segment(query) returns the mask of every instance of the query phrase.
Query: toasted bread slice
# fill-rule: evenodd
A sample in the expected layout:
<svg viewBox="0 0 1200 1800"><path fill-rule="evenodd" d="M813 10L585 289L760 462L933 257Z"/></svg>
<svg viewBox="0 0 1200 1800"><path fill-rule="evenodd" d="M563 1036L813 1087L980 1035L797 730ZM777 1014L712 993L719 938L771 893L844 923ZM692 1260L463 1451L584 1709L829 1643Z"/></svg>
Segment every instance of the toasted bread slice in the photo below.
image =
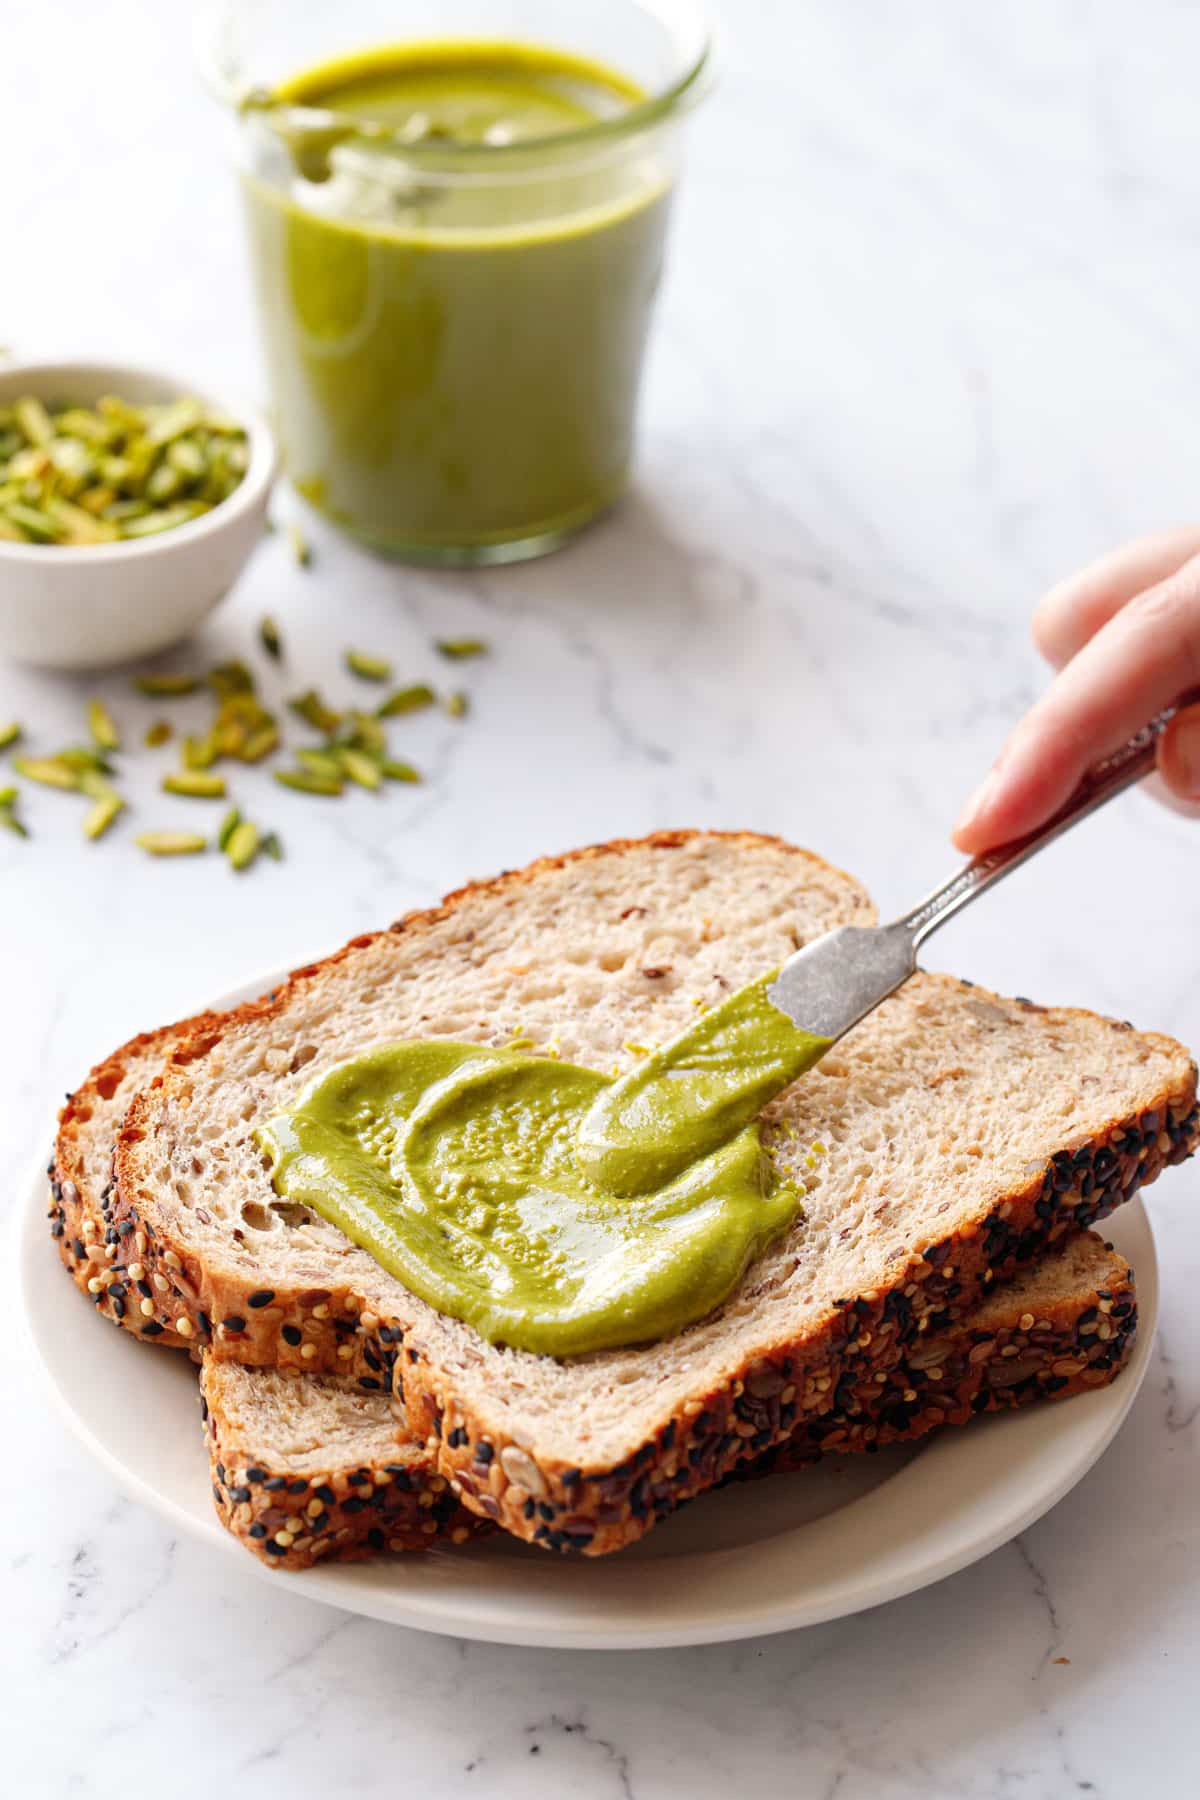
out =
<svg viewBox="0 0 1200 1800"><path fill-rule="evenodd" d="M861 888L808 853L753 834L665 833L561 857L468 889L293 976L272 1000L243 1008L179 1046L160 1080L134 1098L116 1150L115 1228L145 1244L160 1322L202 1341L218 1359L331 1373L362 1356L367 1391L385 1391L397 1352L410 1423L437 1443L441 1473L458 1481L466 1504L546 1547L600 1553L621 1547L684 1499L886 1378L926 1330L941 1331L1053 1243L1099 1218L1195 1145L1196 1067L1178 1044L1090 1014L1003 1000L942 976L918 975L763 1114L780 1162L807 1183L806 1216L756 1263L717 1312L662 1343L562 1362L496 1347L417 1300L328 1224L276 1199L253 1130L324 1068L381 1042L420 1035L493 1043L519 1035L590 1067L629 1066L633 1045L665 1041L694 1017L694 1006L752 979L829 926L872 917Z"/></svg>

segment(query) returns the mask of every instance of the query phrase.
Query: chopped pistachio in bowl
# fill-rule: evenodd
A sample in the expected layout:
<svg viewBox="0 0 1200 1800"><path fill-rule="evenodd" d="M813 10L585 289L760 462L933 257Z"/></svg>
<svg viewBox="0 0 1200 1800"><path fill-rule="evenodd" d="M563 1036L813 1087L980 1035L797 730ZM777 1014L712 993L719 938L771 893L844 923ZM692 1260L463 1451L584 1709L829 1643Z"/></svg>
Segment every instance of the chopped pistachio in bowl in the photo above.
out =
<svg viewBox="0 0 1200 1800"><path fill-rule="evenodd" d="M108 666L161 650L185 637L229 590L262 533L277 459L266 424L242 408L232 409L187 380L111 363L12 363L0 368L0 655L60 670Z"/></svg>

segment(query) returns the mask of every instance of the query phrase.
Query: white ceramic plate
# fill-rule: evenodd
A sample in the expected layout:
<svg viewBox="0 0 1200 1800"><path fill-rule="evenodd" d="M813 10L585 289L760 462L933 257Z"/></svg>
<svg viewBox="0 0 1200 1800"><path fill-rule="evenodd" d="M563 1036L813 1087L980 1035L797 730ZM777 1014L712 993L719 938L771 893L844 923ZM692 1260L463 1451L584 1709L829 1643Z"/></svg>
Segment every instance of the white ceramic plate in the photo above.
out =
<svg viewBox="0 0 1200 1800"><path fill-rule="evenodd" d="M765 1634L837 1618L907 1594L957 1571L1001 1546L1061 1500L1100 1456L1126 1417L1146 1372L1157 1318L1158 1288L1153 1236L1140 1200L1125 1206L1105 1228L1138 1273L1140 1329L1130 1364L1112 1387L1054 1405L976 1421L967 1431L950 1430L921 1448L849 1459L702 1497L624 1554L599 1560L561 1560L501 1536L478 1546L288 1575L262 1566L223 1531L213 1511L195 1398L195 1374L186 1358L140 1346L99 1323L64 1275L46 1229L46 1172L36 1169L17 1214L23 1308L36 1353L70 1426L127 1492L166 1516L172 1525L239 1559L245 1573L286 1585L314 1599L380 1620L464 1638L547 1647L632 1648L706 1643ZM269 979L225 997L228 1005L272 984Z"/></svg>

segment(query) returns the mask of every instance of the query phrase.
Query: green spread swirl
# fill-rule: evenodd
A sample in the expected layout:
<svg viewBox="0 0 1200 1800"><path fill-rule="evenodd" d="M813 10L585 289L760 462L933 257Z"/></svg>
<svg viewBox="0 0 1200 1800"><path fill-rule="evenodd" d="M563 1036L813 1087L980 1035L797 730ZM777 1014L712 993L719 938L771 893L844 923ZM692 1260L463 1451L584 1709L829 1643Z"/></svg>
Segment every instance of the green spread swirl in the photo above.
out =
<svg viewBox="0 0 1200 1800"><path fill-rule="evenodd" d="M317 1078L257 1133L279 1195L332 1222L413 1292L443 1312L467 1321L492 1342L561 1357L659 1339L702 1317L727 1298L748 1266L797 1217L801 1190L779 1176L762 1147L756 1117L764 1103L816 1061L828 1044L797 1031L767 999L764 980L734 995L619 1081L548 1057L439 1040L391 1043L348 1061Z"/></svg>

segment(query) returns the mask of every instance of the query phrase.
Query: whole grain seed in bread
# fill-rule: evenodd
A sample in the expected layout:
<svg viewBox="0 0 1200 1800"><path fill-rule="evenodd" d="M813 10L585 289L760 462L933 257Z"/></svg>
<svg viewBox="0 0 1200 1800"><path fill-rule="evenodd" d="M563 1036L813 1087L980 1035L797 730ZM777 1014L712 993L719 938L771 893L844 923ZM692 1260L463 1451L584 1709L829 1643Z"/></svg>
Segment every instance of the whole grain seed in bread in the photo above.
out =
<svg viewBox="0 0 1200 1800"><path fill-rule="evenodd" d="M408 1437L401 1408L391 1396L362 1393L353 1382L243 1367L204 1357L201 1371L202 1404L214 1499L222 1523L253 1553L277 1569L302 1569L320 1560L352 1560L380 1553L471 1543L488 1521L464 1509L451 1482L439 1476L427 1450ZM866 1452L925 1436L944 1424L964 1424L982 1413L1014 1409L1044 1398L1063 1398L1109 1384L1124 1366L1135 1337L1137 1314L1133 1272L1123 1258L1091 1232L1051 1251L1032 1269L996 1290L960 1326L922 1341L882 1386L868 1382L847 1408L734 1472L738 1479L803 1470L828 1453ZM764 1380L752 1396L766 1404L778 1390Z"/></svg>
<svg viewBox="0 0 1200 1800"><path fill-rule="evenodd" d="M428 1453L408 1435L401 1410L389 1395L362 1392L354 1382L333 1376L305 1376L219 1363L205 1356L201 1365L201 1403L216 1511L228 1530L263 1561L279 1569L303 1569L323 1560L356 1561L387 1551L425 1551L436 1545L464 1544L491 1528L488 1521L465 1508Z"/></svg>
<svg viewBox="0 0 1200 1800"><path fill-rule="evenodd" d="M1195 1066L1180 1045L1089 1014L1002 1000L944 977L918 975L763 1115L781 1167L806 1182L805 1218L752 1267L728 1302L707 1319L659 1345L560 1362L500 1349L416 1300L322 1220L277 1202L252 1134L314 1074L376 1043L416 1035L501 1044L517 1035L591 1067L628 1066L631 1044L663 1042L694 1016L691 1008L768 969L822 929L872 914L858 885L806 853L752 834L662 833L549 860L461 893L292 977L278 994L194 1035L172 1055L162 1079L135 1099L117 1145L117 1230L142 1234L154 1268L173 1252L194 1277L196 1330L218 1358L336 1373L342 1351L376 1358L360 1385L383 1392L394 1363L409 1414L470 1506L549 1549L604 1553L632 1540L681 1501L830 1411L860 1382L887 1377L918 1337L959 1320L988 1290L1189 1153L1196 1139ZM794 1398L759 1405L753 1386L778 1379Z"/></svg>

